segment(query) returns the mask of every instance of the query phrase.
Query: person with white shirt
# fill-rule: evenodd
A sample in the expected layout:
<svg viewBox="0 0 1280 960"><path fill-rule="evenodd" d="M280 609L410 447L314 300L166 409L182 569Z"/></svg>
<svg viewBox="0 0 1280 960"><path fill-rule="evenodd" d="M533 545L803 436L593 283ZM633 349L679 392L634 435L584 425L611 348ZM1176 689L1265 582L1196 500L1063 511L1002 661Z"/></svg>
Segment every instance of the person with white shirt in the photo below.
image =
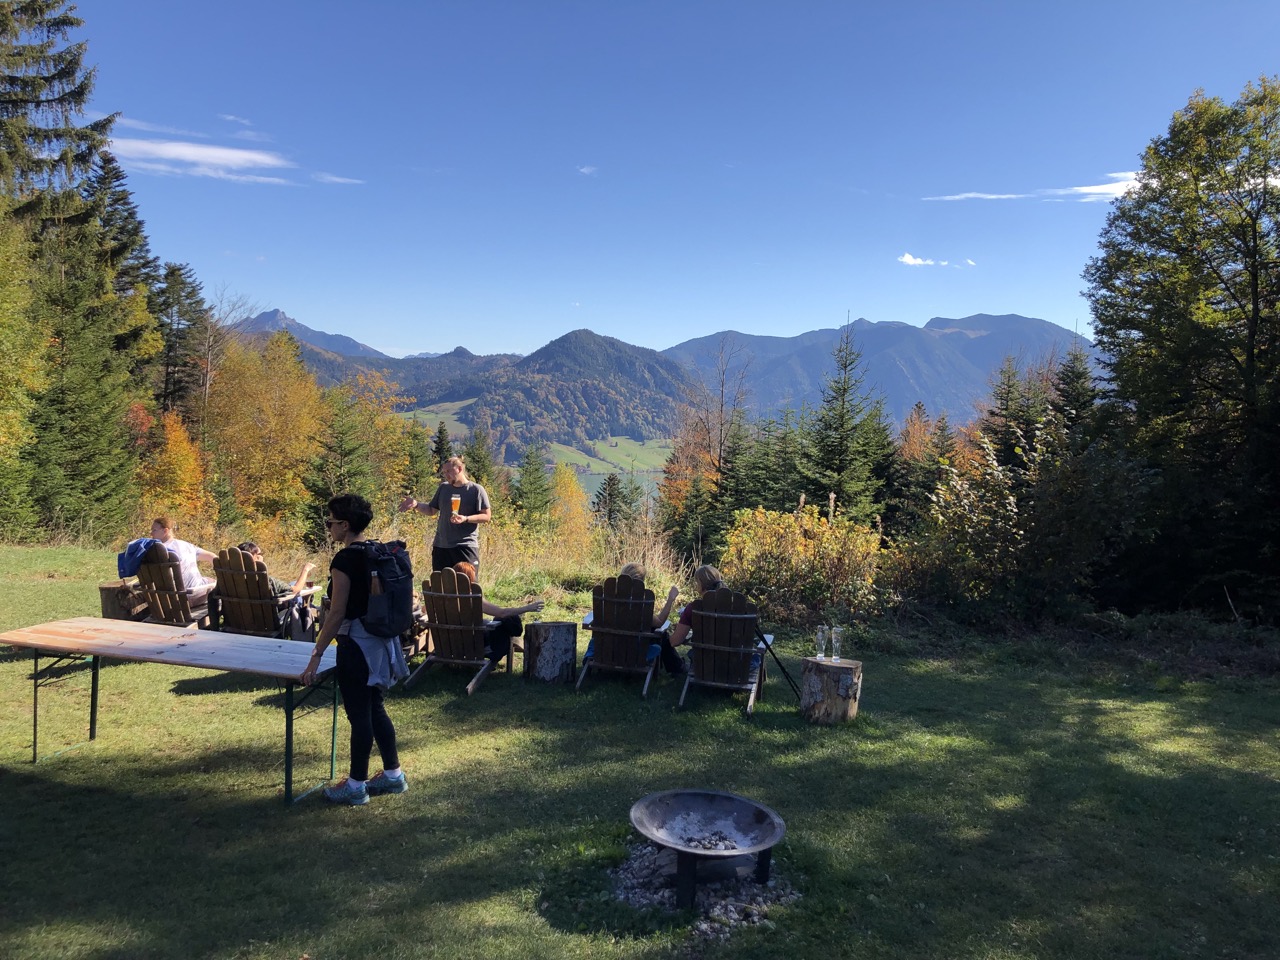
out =
<svg viewBox="0 0 1280 960"><path fill-rule="evenodd" d="M204 577L199 571L198 562L212 562L218 558L216 554L173 536L173 525L170 519L162 516L155 519L152 525L151 536L162 543L168 551L178 560L183 581L192 605L197 606L205 602L209 593L216 584L216 579Z"/></svg>

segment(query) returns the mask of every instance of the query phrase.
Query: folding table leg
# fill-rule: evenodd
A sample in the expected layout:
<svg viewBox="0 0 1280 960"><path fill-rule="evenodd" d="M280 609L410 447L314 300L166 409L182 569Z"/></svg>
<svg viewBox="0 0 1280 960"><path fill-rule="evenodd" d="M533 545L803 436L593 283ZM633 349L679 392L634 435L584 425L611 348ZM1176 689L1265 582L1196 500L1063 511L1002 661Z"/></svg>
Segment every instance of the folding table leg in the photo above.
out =
<svg viewBox="0 0 1280 960"><path fill-rule="evenodd" d="M285 802L287 806L293 803L292 777L293 769L293 747L294 731L293 727L294 713L294 683L290 681L285 684L285 710L286 714L285 729Z"/></svg>
<svg viewBox="0 0 1280 960"><path fill-rule="evenodd" d="M39 679L39 652L33 649L33 732L32 763L38 763L38 701Z"/></svg>

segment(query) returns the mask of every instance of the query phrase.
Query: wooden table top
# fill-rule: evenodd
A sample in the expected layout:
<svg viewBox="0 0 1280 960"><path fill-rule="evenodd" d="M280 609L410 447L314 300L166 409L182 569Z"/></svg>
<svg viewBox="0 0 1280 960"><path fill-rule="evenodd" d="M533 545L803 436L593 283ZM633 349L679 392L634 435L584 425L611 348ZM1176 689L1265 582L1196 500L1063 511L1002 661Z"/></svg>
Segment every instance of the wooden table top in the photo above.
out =
<svg viewBox="0 0 1280 960"><path fill-rule="evenodd" d="M79 617L45 623L0 633L0 643L54 653L100 656L124 660L161 663L259 675L297 681L306 666L315 645L302 642L95 617ZM324 652L319 673L322 677L336 667L335 650L331 647Z"/></svg>

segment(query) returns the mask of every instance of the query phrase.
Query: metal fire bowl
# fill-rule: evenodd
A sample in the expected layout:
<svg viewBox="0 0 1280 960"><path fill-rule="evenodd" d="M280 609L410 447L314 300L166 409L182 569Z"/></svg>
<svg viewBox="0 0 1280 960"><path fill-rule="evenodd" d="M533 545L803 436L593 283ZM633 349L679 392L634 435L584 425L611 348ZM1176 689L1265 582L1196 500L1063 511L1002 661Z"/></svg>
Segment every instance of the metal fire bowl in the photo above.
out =
<svg viewBox="0 0 1280 960"><path fill-rule="evenodd" d="M650 794L633 803L629 818L637 831L656 843L682 853L708 858L730 858L769 850L782 839L785 833L785 823L778 814L767 806L731 793L705 790L680 789ZM718 830L732 837L739 844L735 849L711 850L685 844L683 837L706 835Z"/></svg>

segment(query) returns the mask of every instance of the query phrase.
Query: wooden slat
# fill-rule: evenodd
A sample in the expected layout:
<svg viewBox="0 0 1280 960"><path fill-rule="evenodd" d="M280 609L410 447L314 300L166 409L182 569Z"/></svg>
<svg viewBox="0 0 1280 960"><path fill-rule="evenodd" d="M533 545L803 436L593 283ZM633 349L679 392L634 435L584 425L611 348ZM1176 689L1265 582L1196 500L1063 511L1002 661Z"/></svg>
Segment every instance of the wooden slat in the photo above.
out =
<svg viewBox="0 0 1280 960"><path fill-rule="evenodd" d="M661 639L653 630L652 625L655 598L653 592L645 588L643 582L627 576L607 578L604 583L593 588L593 616L591 625L593 640L593 667L630 672L648 673L650 668L647 659L647 648Z"/></svg>
<svg viewBox="0 0 1280 960"><path fill-rule="evenodd" d="M423 583L424 602L429 620L433 646L432 657L438 662L462 665L475 665L485 662L483 649L485 637L482 592L478 585L472 584L466 576L447 568L432 573L430 579Z"/></svg>
<svg viewBox="0 0 1280 960"><path fill-rule="evenodd" d="M57 653L102 656L115 659L160 663L251 674L296 681L307 665L313 646L286 640L176 628L170 625L141 623L82 617L26 627L0 634L0 643ZM323 655L321 676L335 667L335 651L331 648Z"/></svg>

